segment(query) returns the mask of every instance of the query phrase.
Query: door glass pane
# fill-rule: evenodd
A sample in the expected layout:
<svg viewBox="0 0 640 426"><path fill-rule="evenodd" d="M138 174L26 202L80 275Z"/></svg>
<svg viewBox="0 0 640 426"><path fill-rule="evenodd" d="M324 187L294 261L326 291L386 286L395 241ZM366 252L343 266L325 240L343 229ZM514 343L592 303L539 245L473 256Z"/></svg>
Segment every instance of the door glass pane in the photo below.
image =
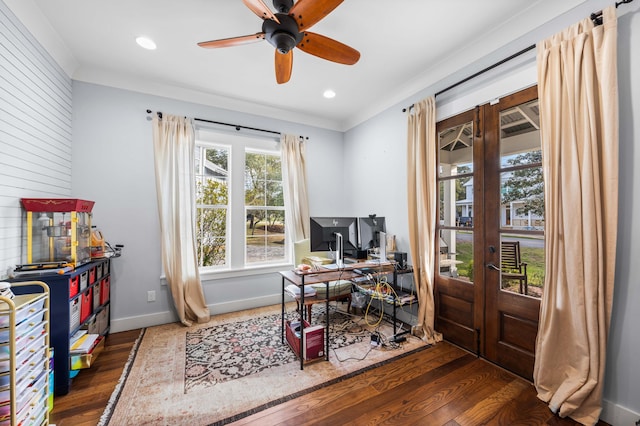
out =
<svg viewBox="0 0 640 426"><path fill-rule="evenodd" d="M473 231L469 230L456 230L442 229L440 232L440 252L438 265L440 275L453 277L472 282L473 280Z"/></svg>
<svg viewBox="0 0 640 426"><path fill-rule="evenodd" d="M440 275L451 277L470 282L473 281L473 213L473 148L474 128L472 120L468 122L450 127L439 132L438 137L438 150L439 226L440 254L438 260L438 270ZM441 229L448 227L457 229Z"/></svg>
<svg viewBox="0 0 640 426"><path fill-rule="evenodd" d="M542 173L542 167L532 167L501 173L501 202L502 206L500 216L500 222L502 230L529 230L544 231L544 189Z"/></svg>
<svg viewBox="0 0 640 426"><path fill-rule="evenodd" d="M509 234L503 234L501 238L501 263L500 267L501 271L501 290L539 298L542 296L545 272L544 263L544 236Z"/></svg>
<svg viewBox="0 0 640 426"><path fill-rule="evenodd" d="M514 164L541 163L541 145L539 133L539 118L538 99L501 111L500 116L501 129L500 134L500 143L501 165L504 168Z"/></svg>
<svg viewBox="0 0 640 426"><path fill-rule="evenodd" d="M500 143L501 167L500 180L501 290L539 298L542 294L545 274L544 261L544 184L542 170L542 155L540 139L538 101L535 100L501 111L500 118Z"/></svg>
<svg viewBox="0 0 640 426"><path fill-rule="evenodd" d="M464 174L473 172L473 122L467 122L467 123L449 128L439 133L439 177L444 177Z"/></svg>
<svg viewBox="0 0 640 426"><path fill-rule="evenodd" d="M473 228L473 179L469 175L462 178L447 179L439 181L439 192L440 196L439 211L440 224L444 226L453 226L465 228Z"/></svg>

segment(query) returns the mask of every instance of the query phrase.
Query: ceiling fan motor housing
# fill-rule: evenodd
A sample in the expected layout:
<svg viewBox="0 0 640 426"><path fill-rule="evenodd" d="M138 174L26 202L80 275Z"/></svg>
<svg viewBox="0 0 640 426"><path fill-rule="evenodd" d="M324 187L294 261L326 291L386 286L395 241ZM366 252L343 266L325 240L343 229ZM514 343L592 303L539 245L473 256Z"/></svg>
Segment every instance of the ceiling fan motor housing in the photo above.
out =
<svg viewBox="0 0 640 426"><path fill-rule="evenodd" d="M294 3L293 0L273 0L272 2L274 7L278 12L283 13L288 13Z"/></svg>
<svg viewBox="0 0 640 426"><path fill-rule="evenodd" d="M265 34L265 39L276 48L279 53L286 54L298 44L303 38L303 34L298 31L298 27L296 22L291 16L277 12L276 16L280 22L280 23L270 20L264 20L263 23L262 30Z"/></svg>

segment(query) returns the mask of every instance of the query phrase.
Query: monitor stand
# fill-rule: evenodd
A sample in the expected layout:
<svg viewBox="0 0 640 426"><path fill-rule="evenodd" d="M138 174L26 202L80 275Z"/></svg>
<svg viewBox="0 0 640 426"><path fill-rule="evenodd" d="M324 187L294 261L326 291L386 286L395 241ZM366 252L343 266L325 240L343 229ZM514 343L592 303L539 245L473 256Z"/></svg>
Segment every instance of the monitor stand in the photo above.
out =
<svg viewBox="0 0 640 426"><path fill-rule="evenodd" d="M336 264L338 268L344 268L343 253L343 236L339 233L335 233L336 239Z"/></svg>
<svg viewBox="0 0 640 426"><path fill-rule="evenodd" d="M384 232L380 232L379 235L379 246L380 244L379 251L379 258L380 262L386 262L387 260L386 239L386 233Z"/></svg>

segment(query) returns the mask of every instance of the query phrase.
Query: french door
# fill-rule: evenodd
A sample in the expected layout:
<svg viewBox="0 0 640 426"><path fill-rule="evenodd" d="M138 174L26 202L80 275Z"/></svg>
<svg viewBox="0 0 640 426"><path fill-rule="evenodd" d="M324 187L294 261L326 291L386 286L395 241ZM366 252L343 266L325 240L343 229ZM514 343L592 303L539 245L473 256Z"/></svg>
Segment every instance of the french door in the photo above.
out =
<svg viewBox="0 0 640 426"><path fill-rule="evenodd" d="M544 280L544 188L539 133L537 88L533 87L442 121L437 124L438 150L439 221L437 228L439 236L436 249L439 254L435 274L436 328L444 338L526 378L532 378L539 309Z"/></svg>

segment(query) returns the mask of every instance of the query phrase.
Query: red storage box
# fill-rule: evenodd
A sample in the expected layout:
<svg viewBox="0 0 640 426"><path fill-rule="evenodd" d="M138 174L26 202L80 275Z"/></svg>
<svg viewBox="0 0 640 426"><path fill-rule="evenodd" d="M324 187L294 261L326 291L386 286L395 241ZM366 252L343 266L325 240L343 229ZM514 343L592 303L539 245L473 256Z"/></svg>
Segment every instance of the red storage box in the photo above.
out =
<svg viewBox="0 0 640 426"><path fill-rule="evenodd" d="M80 323L84 322L92 313L93 301L93 297L92 286L88 290L81 294L80 298L81 300L80 305Z"/></svg>
<svg viewBox="0 0 640 426"><path fill-rule="evenodd" d="M96 280L96 267L92 267L89 271L89 285L93 284Z"/></svg>
<svg viewBox="0 0 640 426"><path fill-rule="evenodd" d="M78 294L79 290L79 275L77 275L74 277L69 278L69 298L71 298Z"/></svg>
<svg viewBox="0 0 640 426"><path fill-rule="evenodd" d="M105 303L109 300L110 288L110 276L106 276L100 283L100 303L101 305Z"/></svg>
<svg viewBox="0 0 640 426"><path fill-rule="evenodd" d="M306 362L324 357L324 351L325 337L324 339L325 326L321 324L312 326L304 319L304 347L301 354L300 347L300 321L286 321L286 339L292 349L298 357L302 357Z"/></svg>

